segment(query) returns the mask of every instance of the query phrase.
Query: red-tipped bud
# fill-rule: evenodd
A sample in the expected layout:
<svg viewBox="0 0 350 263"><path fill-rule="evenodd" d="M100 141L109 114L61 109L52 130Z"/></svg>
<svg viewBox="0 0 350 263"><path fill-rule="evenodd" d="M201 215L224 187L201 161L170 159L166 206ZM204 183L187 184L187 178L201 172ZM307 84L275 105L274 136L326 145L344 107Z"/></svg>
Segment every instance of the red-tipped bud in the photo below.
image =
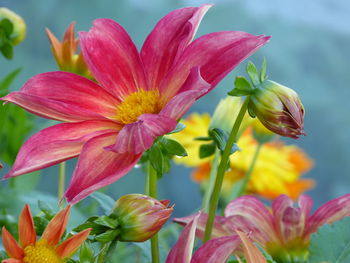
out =
<svg viewBox="0 0 350 263"><path fill-rule="evenodd" d="M130 194L123 196L116 201L112 214L118 219L120 234L117 238L121 241L136 242L142 242L149 239L159 231L172 214L173 208L168 206L169 202L166 200L160 201L145 195L139 194Z"/></svg>
<svg viewBox="0 0 350 263"><path fill-rule="evenodd" d="M264 80L253 92L249 105L249 110L251 114L256 115L265 127L277 134L293 138L297 138L301 135L305 135L303 130L304 122L304 108L299 97L295 91L275 82L269 80Z"/></svg>

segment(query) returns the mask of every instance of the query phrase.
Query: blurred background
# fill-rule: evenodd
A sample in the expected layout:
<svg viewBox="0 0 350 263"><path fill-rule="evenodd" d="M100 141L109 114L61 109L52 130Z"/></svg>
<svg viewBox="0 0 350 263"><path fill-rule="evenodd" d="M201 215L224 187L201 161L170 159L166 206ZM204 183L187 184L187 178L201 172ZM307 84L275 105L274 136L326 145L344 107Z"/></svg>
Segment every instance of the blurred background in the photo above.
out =
<svg viewBox="0 0 350 263"><path fill-rule="evenodd" d="M215 31L236 30L257 34L272 35L272 40L249 59L260 66L263 57L267 57L269 78L296 90L299 94L306 109L305 131L308 135L296 141L287 141L302 147L315 162L315 167L305 176L315 179L317 183L316 188L308 193L314 198L316 206L330 199L350 191L350 105L349 101L350 95L350 2L346 0L320 0L316 1L290 0L248 0L211 0L215 5L204 18L198 31L197 36ZM89 29L93 20L97 18L112 18L125 27L139 48L143 41L159 19L174 9L204 3L204 1L178 0L169 1L159 0L49 0L0 0L0 6L11 9L23 17L27 24L27 36L24 42L15 48L15 58L10 62L0 56L0 78L19 67L23 70L10 88L17 91L27 79L39 73L57 70L45 31L46 26L58 37L61 38L70 21L76 21L76 30L85 31ZM202 205L199 187L190 179L190 169L174 165L171 173L165 175L159 183L159 199L168 199L175 204L175 216L185 216ZM224 79L213 92L199 100L190 111L212 113L217 103L233 86L233 80L235 75L245 75L245 61ZM143 193L145 177L140 170L134 169L131 173L109 187L108 192L115 199L126 193ZM29 185L38 180L40 190L51 195L56 195L58 176L58 166L43 170L40 176L23 176L21 187L22 192L29 191ZM52 124L46 120L38 118L32 133ZM68 164L67 175L71 176L76 160L70 160ZM8 171L9 165L5 165L1 177ZM36 198L27 196L24 201ZM7 182L1 182L6 190ZM0 125L5 125L1 119Z"/></svg>

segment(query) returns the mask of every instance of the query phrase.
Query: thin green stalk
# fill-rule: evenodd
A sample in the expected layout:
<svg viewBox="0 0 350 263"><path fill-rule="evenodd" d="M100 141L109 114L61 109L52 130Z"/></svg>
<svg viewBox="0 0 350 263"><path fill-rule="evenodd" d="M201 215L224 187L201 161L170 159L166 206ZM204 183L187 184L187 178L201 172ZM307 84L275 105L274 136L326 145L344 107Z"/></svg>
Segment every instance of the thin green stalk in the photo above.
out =
<svg viewBox="0 0 350 263"><path fill-rule="evenodd" d="M234 190L229 200L232 200L238 197L243 195L246 191L247 186L253 172L261 149L263 144L262 143L258 143L254 153L253 158L250 165L248 170L243 178L236 186L238 188L234 189Z"/></svg>
<svg viewBox="0 0 350 263"><path fill-rule="evenodd" d="M203 210L204 212L208 212L209 204L211 195L213 191L214 186L217 172L219 158L220 156L220 152L217 148L214 155L214 158L211 163L211 168L209 177L209 181L208 186L205 192L205 194L203 198L203 205L202 203Z"/></svg>
<svg viewBox="0 0 350 263"><path fill-rule="evenodd" d="M104 263L108 262L108 261L112 255L116 247L117 243L117 239L114 239L114 240L108 243L106 243L102 246L100 256L99 254L97 262L100 263Z"/></svg>
<svg viewBox="0 0 350 263"><path fill-rule="evenodd" d="M63 198L65 189L65 174L66 164L67 163L63 162L59 164L59 171L58 188L58 198L59 202Z"/></svg>
<svg viewBox="0 0 350 263"><path fill-rule="evenodd" d="M221 190L224 177L227 167L229 159L233 145L237 140L237 135L241 124L247 109L250 97L247 97L244 102L236 119L228 139L224 150L222 154L221 160L217 170L217 174L213 191L211 196L209 208L208 218L205 230L204 237L204 243L210 239L211 235L216 212Z"/></svg>
<svg viewBox="0 0 350 263"><path fill-rule="evenodd" d="M153 198L157 199L157 173L150 163L149 162L148 172L149 196ZM152 263L158 263L160 262L159 249L158 240L158 236L156 233L151 239L151 249L152 259Z"/></svg>

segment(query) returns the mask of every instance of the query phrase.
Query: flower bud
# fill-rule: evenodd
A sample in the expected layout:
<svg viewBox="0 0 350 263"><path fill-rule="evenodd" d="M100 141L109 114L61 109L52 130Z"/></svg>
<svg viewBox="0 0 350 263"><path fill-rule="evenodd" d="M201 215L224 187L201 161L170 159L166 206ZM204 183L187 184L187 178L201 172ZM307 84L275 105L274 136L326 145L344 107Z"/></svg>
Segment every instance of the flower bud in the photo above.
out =
<svg viewBox="0 0 350 263"><path fill-rule="evenodd" d="M8 19L13 25L13 30L10 37L10 40L13 45L16 45L20 43L24 40L26 33L26 25L23 19L18 15L12 11L6 8L2 7L1 9L0 7L0 21L4 19Z"/></svg>
<svg viewBox="0 0 350 263"><path fill-rule="evenodd" d="M277 134L293 138L297 138L301 135L305 135L303 130L304 120L304 108L296 92L282 85L272 81L266 80L257 87L251 97L249 104L249 111L258 117L258 118L265 127Z"/></svg>
<svg viewBox="0 0 350 263"><path fill-rule="evenodd" d="M166 200L160 201L145 195L139 194L129 194L123 196L117 200L113 209L112 216L117 218L119 223L118 227L120 231L119 238L120 241L135 242L142 242L149 239L159 231L172 214L173 208L168 206L170 201Z"/></svg>

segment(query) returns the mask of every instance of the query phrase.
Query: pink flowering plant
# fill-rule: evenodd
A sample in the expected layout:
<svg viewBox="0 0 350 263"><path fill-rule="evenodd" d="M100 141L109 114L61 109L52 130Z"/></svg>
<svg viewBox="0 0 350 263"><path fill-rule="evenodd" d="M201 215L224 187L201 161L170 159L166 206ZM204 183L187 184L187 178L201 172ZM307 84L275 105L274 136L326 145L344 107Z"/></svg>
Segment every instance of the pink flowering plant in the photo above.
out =
<svg viewBox="0 0 350 263"><path fill-rule="evenodd" d="M271 147L278 139L276 135L298 139L304 132L304 107L299 96L294 90L268 79L266 59L260 70L250 61L246 68L248 78L237 76L233 87L225 91L237 103L221 112L222 122L229 118L229 131L210 126L206 136L194 136L185 143L173 139L172 134L181 134L186 127L181 120L197 100L208 101L212 90L236 67L269 41L270 36L252 34L241 31L224 31L209 33L195 38L200 22L212 5L206 4L198 7L186 7L175 10L161 18L138 49L128 33L119 23L111 19L101 18L94 20L91 28L76 35L74 22L70 23L61 41L54 34L54 30L46 29L50 47L59 71L41 73L30 78L21 87L10 92L9 87L20 71L10 72L0 83L0 99L4 104L0 109L0 145L7 146L0 149L1 169L4 173L4 186L0 193L5 202L0 201L2 240L0 259L2 263L124 262L209 263L241 262L254 263L274 262L279 263L350 262L349 233L350 198L348 194L328 202L313 212L311 197L301 195L303 187L295 176L285 171L278 172L287 181L288 193L298 193L297 206L291 196L281 195L273 200L271 205L263 202L259 196L246 195L255 179L252 172L263 162L275 162L278 156L268 158L260 152L261 147ZM202 159L209 160L209 179L203 195L203 206L186 217L177 217L172 220L177 224L169 222L178 207L172 200L158 200L158 179L168 180L164 174L171 170L172 160L177 158ZM13 47L24 39L26 28L23 18L6 8L0 8L0 50L5 58L12 59ZM134 167L140 167L146 174L144 193L129 193L118 197L116 201L105 192L106 188L128 174ZM249 169L243 173L230 168L237 151L241 151L239 139L244 137L244 128L252 129L258 146L249 157ZM36 190L36 183L41 179L40 170L57 165L59 172L57 197ZM227 173L240 178L235 184L229 202L220 194L227 183ZM38 124L32 114L49 120L48 125L29 136L30 130ZM77 157L77 162L66 188L66 161ZM12 203L25 205L18 222L10 212ZM303 155L289 153L289 157L300 167L310 160L303 162ZM344 236L327 248L324 241L340 236ZM66 230L69 213L72 209L73 224ZM191 146L200 144L196 157L192 155ZM33 216L28 204L33 199L37 205L31 204L36 211ZM198 126L187 132L195 134L202 127ZM174 193L180 193L179 189L173 188ZM286 153L279 148L281 156Z"/></svg>

